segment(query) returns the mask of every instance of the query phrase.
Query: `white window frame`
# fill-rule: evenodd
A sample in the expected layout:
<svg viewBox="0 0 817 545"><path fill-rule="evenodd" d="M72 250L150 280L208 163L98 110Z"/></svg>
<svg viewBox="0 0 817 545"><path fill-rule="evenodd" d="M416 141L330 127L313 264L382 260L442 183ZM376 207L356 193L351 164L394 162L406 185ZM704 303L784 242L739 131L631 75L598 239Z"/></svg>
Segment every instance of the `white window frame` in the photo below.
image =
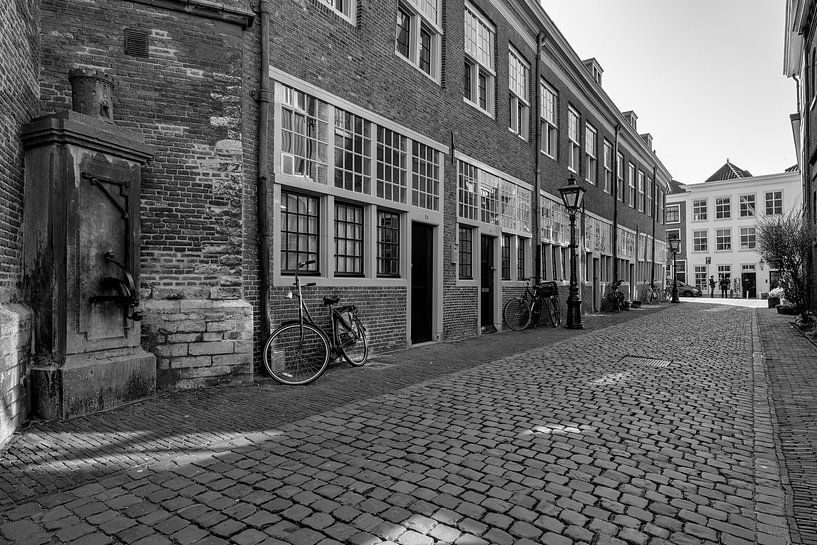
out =
<svg viewBox="0 0 817 545"><path fill-rule="evenodd" d="M624 172L625 164L624 157L622 153L617 153L616 158L617 158L616 167L616 182L617 193L616 198L623 203L624 202L625 188L625 183Z"/></svg>
<svg viewBox="0 0 817 545"><path fill-rule="evenodd" d="M542 103L540 106L540 122L542 126L541 152L555 160L558 158L558 107L559 101L557 92L543 80L540 82Z"/></svg>
<svg viewBox="0 0 817 545"><path fill-rule="evenodd" d="M598 136L598 132L591 124L586 122L585 125L585 178L589 183L597 185L597 174Z"/></svg>
<svg viewBox="0 0 817 545"><path fill-rule="evenodd" d="M581 150L579 129L580 125L580 115L572 106L568 106L568 138L569 142L568 163L568 169L576 174L580 174L580 158Z"/></svg>
<svg viewBox="0 0 817 545"><path fill-rule="evenodd" d="M757 238L756 231L755 227L751 226L745 227L740 227L740 250L755 250L757 246ZM749 236L753 242L753 243L750 247L749 242Z"/></svg>
<svg viewBox="0 0 817 545"><path fill-rule="evenodd" d="M766 215L779 215L783 213L783 190L774 190L772 191L768 191L764 193L764 208ZM774 198L775 193L780 195L779 201L780 203L780 212L775 212L769 213L769 196L772 195L772 202L773 208L777 199Z"/></svg>
<svg viewBox="0 0 817 545"><path fill-rule="evenodd" d="M715 197L715 221L723 220L727 220L731 219L731 196L724 196L720 197ZM719 201L725 201L726 201L725 205L729 208L726 209L726 216L720 216L719 206L724 206L724 202L719 204Z"/></svg>
<svg viewBox="0 0 817 545"><path fill-rule="evenodd" d="M645 200L645 173L639 169L638 173L637 184L637 189L638 193L637 197L638 211L644 212Z"/></svg>
<svg viewBox="0 0 817 545"><path fill-rule="evenodd" d="M496 27L475 8L470 2L466 1L464 15L464 31L466 36L465 45L465 62L470 72L470 99L464 94L462 100L492 118L495 116L495 99L496 73L494 63L494 53L496 45ZM487 34L487 46L491 51L480 53L475 50L469 50L469 20L469 16L473 18L475 36L476 40L474 47L478 47L476 42L481 42L480 30L485 30ZM485 101L485 108L480 106L479 85L479 77L482 72L486 80Z"/></svg>
<svg viewBox="0 0 817 545"><path fill-rule="evenodd" d="M342 18L356 26L357 0L318 0L322 3L330 8ZM338 9L338 4L344 4L344 7Z"/></svg>
<svg viewBox="0 0 817 545"><path fill-rule="evenodd" d="M508 62L509 70L509 79L508 83L510 104L509 121L509 130L527 142L529 135L530 103L530 66L521 54L513 46L509 46Z"/></svg>
<svg viewBox="0 0 817 545"><path fill-rule="evenodd" d="M605 193L611 193L613 182L613 176L612 163L614 151L613 150L613 145L607 139L603 139L604 180L604 184L603 189Z"/></svg>
<svg viewBox="0 0 817 545"><path fill-rule="evenodd" d="M757 216L757 199L755 194L743 194L739 196L739 218L749 218ZM744 214L744 204L747 204L747 210L748 208L748 202L746 203L743 202L744 198L749 198L747 197L752 197L752 208L751 213Z"/></svg>
<svg viewBox="0 0 817 545"><path fill-rule="evenodd" d="M708 199L696 199L692 201L692 221L708 221ZM697 206L701 203L703 204L702 217L701 216L701 210L699 210L700 206Z"/></svg>
<svg viewBox="0 0 817 545"><path fill-rule="evenodd" d="M670 233L677 233L677 239L679 242L679 246L678 254L683 253L683 241L681 237L681 230L676 228L672 229L666 229L665 233L665 237L668 244L671 238Z"/></svg>
<svg viewBox="0 0 817 545"><path fill-rule="evenodd" d="M681 222L680 215L680 204L667 204L665 211L665 224L669 225L672 224L677 224ZM671 210L677 213L677 218L675 221L671 221L670 216Z"/></svg>
<svg viewBox="0 0 817 545"><path fill-rule="evenodd" d="M693 241L692 252L708 252L708 232L707 228L702 230L693 230ZM699 236L702 234L704 236Z"/></svg>
<svg viewBox="0 0 817 545"><path fill-rule="evenodd" d="M731 226L726 228L717 228L715 231L715 252L732 252L732 243ZM722 240L724 237L723 232L726 232L728 237L728 247L722 247Z"/></svg>
<svg viewBox="0 0 817 545"><path fill-rule="evenodd" d="M636 207L635 199L636 201L636 167L632 162L628 162L628 205L632 208Z"/></svg>
<svg viewBox="0 0 817 545"><path fill-rule="evenodd" d="M439 21L441 14L438 4L435 16L437 20L433 19L427 8L429 4L441 0L433 0L429 2L425 0L398 0L397 18L399 19L401 10L406 12L410 18L410 23L408 45L408 58L399 51L397 34L394 38L395 44L395 53L397 57L403 59L427 77L439 84L441 80L441 48L443 31ZM428 73L421 68L420 55L422 35L420 31L424 27L430 32L430 69Z"/></svg>

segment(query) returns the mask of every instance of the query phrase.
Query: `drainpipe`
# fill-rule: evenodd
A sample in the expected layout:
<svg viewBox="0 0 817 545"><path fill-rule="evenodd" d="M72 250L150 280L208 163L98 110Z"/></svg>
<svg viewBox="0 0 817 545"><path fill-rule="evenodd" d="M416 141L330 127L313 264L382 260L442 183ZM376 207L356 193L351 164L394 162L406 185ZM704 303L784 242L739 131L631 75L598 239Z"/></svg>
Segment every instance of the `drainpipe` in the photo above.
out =
<svg viewBox="0 0 817 545"><path fill-rule="evenodd" d="M613 256L613 282L619 281L618 248L618 194L619 190L617 173L618 169L619 135L622 126L618 123L615 128L615 133L613 159L613 199L614 203L613 218L613 242L612 246Z"/></svg>
<svg viewBox="0 0 817 545"><path fill-rule="evenodd" d="M545 42L545 34L541 31L537 37L536 71L535 88L536 103L534 119L536 120L535 141L535 168L533 204L533 232L535 256L534 261L534 278L536 283L540 282L542 276L541 233L540 188L541 166L541 141L542 137L541 128L541 68L542 52Z"/></svg>
<svg viewBox="0 0 817 545"><path fill-rule="evenodd" d="M650 212L652 217L652 237L651 260L651 285L655 284L655 259L656 237L656 222L657 224L656 211L657 207L656 205L657 193L656 189L657 185L657 168L655 164L653 167L653 174L651 188L652 199L651 200L653 208Z"/></svg>
<svg viewBox="0 0 817 545"><path fill-rule="evenodd" d="M258 134L257 223L257 234L260 284L259 305L262 339L270 333L271 323L269 312L270 288L270 275L269 264L270 258L268 192L268 160L269 126L270 85L269 70L270 36L270 9L269 0L259 0L259 9L261 25L261 75L258 96L259 118Z"/></svg>

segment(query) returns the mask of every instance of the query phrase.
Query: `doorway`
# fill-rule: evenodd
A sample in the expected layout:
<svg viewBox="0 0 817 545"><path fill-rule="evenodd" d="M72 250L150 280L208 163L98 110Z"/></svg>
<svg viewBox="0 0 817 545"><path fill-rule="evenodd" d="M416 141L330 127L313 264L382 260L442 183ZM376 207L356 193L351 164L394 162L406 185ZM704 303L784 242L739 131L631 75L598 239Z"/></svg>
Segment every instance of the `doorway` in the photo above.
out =
<svg viewBox="0 0 817 545"><path fill-rule="evenodd" d="M414 344L431 341L433 337L432 333L433 323L433 227L425 224L412 222L411 272L411 343Z"/></svg>
<svg viewBox="0 0 817 545"><path fill-rule="evenodd" d="M756 298L756 272L743 272L741 276L741 281L742 291L741 296L749 298Z"/></svg>
<svg viewBox="0 0 817 545"><path fill-rule="evenodd" d="M481 289L481 328L483 333L491 333L496 331L494 324L494 276L495 272L494 255L494 237L481 235L481 279L480 283Z"/></svg>

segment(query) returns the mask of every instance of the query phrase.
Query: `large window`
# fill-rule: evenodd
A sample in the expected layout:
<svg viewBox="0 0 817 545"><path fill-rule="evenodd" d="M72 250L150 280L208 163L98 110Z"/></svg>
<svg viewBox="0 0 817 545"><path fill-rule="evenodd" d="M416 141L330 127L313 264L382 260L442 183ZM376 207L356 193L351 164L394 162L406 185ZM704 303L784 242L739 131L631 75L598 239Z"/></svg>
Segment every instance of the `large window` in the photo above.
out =
<svg viewBox="0 0 817 545"><path fill-rule="evenodd" d="M645 177L644 172L639 170L638 173L637 185L638 195L638 209L640 212L644 212L645 206Z"/></svg>
<svg viewBox="0 0 817 545"><path fill-rule="evenodd" d="M578 174L580 171L580 153L581 153L579 128L580 124L579 114L571 106L568 111L568 135L569 145L568 168Z"/></svg>
<svg viewBox="0 0 817 545"><path fill-rule="evenodd" d="M521 280L526 277L526 251L527 239L519 237L517 240L517 279Z"/></svg>
<svg viewBox="0 0 817 545"><path fill-rule="evenodd" d="M405 137L391 130L378 126L377 135L377 196L386 199L402 203L406 203L407 155L407 146Z"/></svg>
<svg viewBox="0 0 817 545"><path fill-rule="evenodd" d="M501 276L503 280L511 280L511 236L507 234L503 234L502 237L501 260Z"/></svg>
<svg viewBox="0 0 817 545"><path fill-rule="evenodd" d="M585 124L585 157L586 161L585 168L585 177L588 182L593 184L597 184L597 144L598 137L596 129L591 124Z"/></svg>
<svg viewBox="0 0 817 545"><path fill-rule="evenodd" d="M752 250L756 248L756 236L755 227L742 227L740 230L740 246L741 250Z"/></svg>
<svg viewBox="0 0 817 545"><path fill-rule="evenodd" d="M708 234L707 230L697 230L693 232L693 247L694 251L699 252L704 252L708 251Z"/></svg>
<svg viewBox="0 0 817 545"><path fill-rule="evenodd" d="M636 206L636 171L634 163L629 163L628 168L628 182L629 186L628 203L629 206L635 208Z"/></svg>
<svg viewBox="0 0 817 545"><path fill-rule="evenodd" d="M604 142L604 158L603 156L604 164L604 186L603 188L605 192L609 193L611 190L613 182L613 174L612 167L613 151L612 144L605 139Z"/></svg>
<svg viewBox="0 0 817 545"><path fill-rule="evenodd" d="M370 194L371 169L371 122L336 107L335 112L335 166L334 170L335 186L357 192Z"/></svg>
<svg viewBox="0 0 817 545"><path fill-rule="evenodd" d="M335 202L335 273L340 276L363 276L363 207L350 204Z"/></svg>
<svg viewBox="0 0 817 545"><path fill-rule="evenodd" d="M475 220L479 220L480 200L480 196L478 192L478 168L475 166L463 161L459 161L459 193L458 197L459 211L459 216L466 219Z"/></svg>
<svg viewBox="0 0 817 545"><path fill-rule="evenodd" d="M715 199L716 215L716 219L727 219L731 218L731 197L719 197Z"/></svg>
<svg viewBox="0 0 817 545"><path fill-rule="evenodd" d="M495 71L494 61L495 30L493 25L476 10L470 3L466 2L464 14L465 48L464 95L466 100L489 115L493 116L494 108Z"/></svg>
<svg viewBox="0 0 817 545"><path fill-rule="evenodd" d="M666 205L666 213L665 222L668 224L680 223L680 204L674 204L672 205Z"/></svg>
<svg viewBox="0 0 817 545"><path fill-rule="evenodd" d="M541 151L556 160L558 152L558 97L556 91L542 81L541 86L541 131L542 135L541 142Z"/></svg>
<svg viewBox="0 0 817 545"><path fill-rule="evenodd" d="M693 200L693 221L703 221L708 219L707 206L707 202L704 198L704 200Z"/></svg>
<svg viewBox="0 0 817 545"><path fill-rule="evenodd" d="M686 260L677 260L676 267L676 272L677 278L679 282L686 282Z"/></svg>
<svg viewBox="0 0 817 545"><path fill-rule="evenodd" d="M756 213L756 208L755 195L741 195L739 198L739 213L740 217L754 217Z"/></svg>
<svg viewBox="0 0 817 545"><path fill-rule="evenodd" d="M695 285L702 293L706 293L708 288L707 273L707 266L695 265L694 267L695 281Z"/></svg>
<svg viewBox="0 0 817 545"><path fill-rule="evenodd" d="M321 0L321 2L332 8L335 11L346 19L353 23L355 22L356 6L356 0Z"/></svg>
<svg viewBox="0 0 817 545"><path fill-rule="evenodd" d="M782 191L774 191L772 192L767 192L765 195L766 207L765 205L767 215L778 215L782 214Z"/></svg>
<svg viewBox="0 0 817 545"><path fill-rule="evenodd" d="M647 186L645 191L646 197L645 211L648 216L653 216L653 200L654 184L652 178L647 178Z"/></svg>
<svg viewBox="0 0 817 545"><path fill-rule="evenodd" d="M292 192L282 191L281 200L281 222L282 226L281 249L281 271L286 274L292 274L298 270L298 263L312 261L302 269L301 274L318 274L320 270L319 255L319 198L311 196Z"/></svg>
<svg viewBox="0 0 817 545"><path fill-rule="evenodd" d="M411 0L407 2L402 1L398 2L396 26L396 52L436 81L440 79L441 66L440 53L441 47L440 16L438 0Z"/></svg>
<svg viewBox="0 0 817 545"><path fill-rule="evenodd" d="M624 168L625 164L623 155L619 152L616 156L616 176L617 196L618 200L623 202L624 198Z"/></svg>
<svg viewBox="0 0 817 545"><path fill-rule="evenodd" d="M716 251L731 251L732 247L731 240L731 228L726 228L724 229L716 229Z"/></svg>
<svg viewBox="0 0 817 545"><path fill-rule="evenodd" d="M394 212L382 211L378 211L377 218L377 275L383 277L398 277L400 274L400 215Z"/></svg>
<svg viewBox="0 0 817 545"><path fill-rule="evenodd" d="M530 102L529 97L529 66L515 49L509 48L509 101L510 105L509 114L509 130L526 140L528 139L529 131L528 127Z"/></svg>
<svg viewBox="0 0 817 545"><path fill-rule="evenodd" d="M427 145L413 141L412 163L413 167L411 204L423 208L434 210L439 210L439 193L440 167L439 152Z"/></svg>
<svg viewBox="0 0 817 545"><path fill-rule="evenodd" d="M327 142L328 138L327 115L327 104L302 92L286 87L281 87L281 96L282 113L281 122L281 162L283 173L308 178L321 183L326 183L327 175Z"/></svg>
<svg viewBox="0 0 817 545"><path fill-rule="evenodd" d="M473 229L468 227L460 226L459 229L459 279L473 279L473 274L472 260L473 258Z"/></svg>

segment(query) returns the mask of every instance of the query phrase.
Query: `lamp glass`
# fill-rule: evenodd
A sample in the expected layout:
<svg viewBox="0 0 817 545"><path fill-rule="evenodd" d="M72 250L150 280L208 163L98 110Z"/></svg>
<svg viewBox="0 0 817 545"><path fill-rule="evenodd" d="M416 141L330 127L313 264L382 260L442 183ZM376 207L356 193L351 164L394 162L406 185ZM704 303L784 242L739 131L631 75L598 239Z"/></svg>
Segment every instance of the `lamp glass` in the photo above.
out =
<svg viewBox="0 0 817 545"><path fill-rule="evenodd" d="M676 253L679 251L680 241L681 240L673 238L668 240L671 252Z"/></svg>
<svg viewBox="0 0 817 545"><path fill-rule="evenodd" d="M568 181L568 185L560 188L559 189L562 200L565 207L568 211L575 211L581 208L584 195L586 191L583 187L577 185L575 177L572 174Z"/></svg>

